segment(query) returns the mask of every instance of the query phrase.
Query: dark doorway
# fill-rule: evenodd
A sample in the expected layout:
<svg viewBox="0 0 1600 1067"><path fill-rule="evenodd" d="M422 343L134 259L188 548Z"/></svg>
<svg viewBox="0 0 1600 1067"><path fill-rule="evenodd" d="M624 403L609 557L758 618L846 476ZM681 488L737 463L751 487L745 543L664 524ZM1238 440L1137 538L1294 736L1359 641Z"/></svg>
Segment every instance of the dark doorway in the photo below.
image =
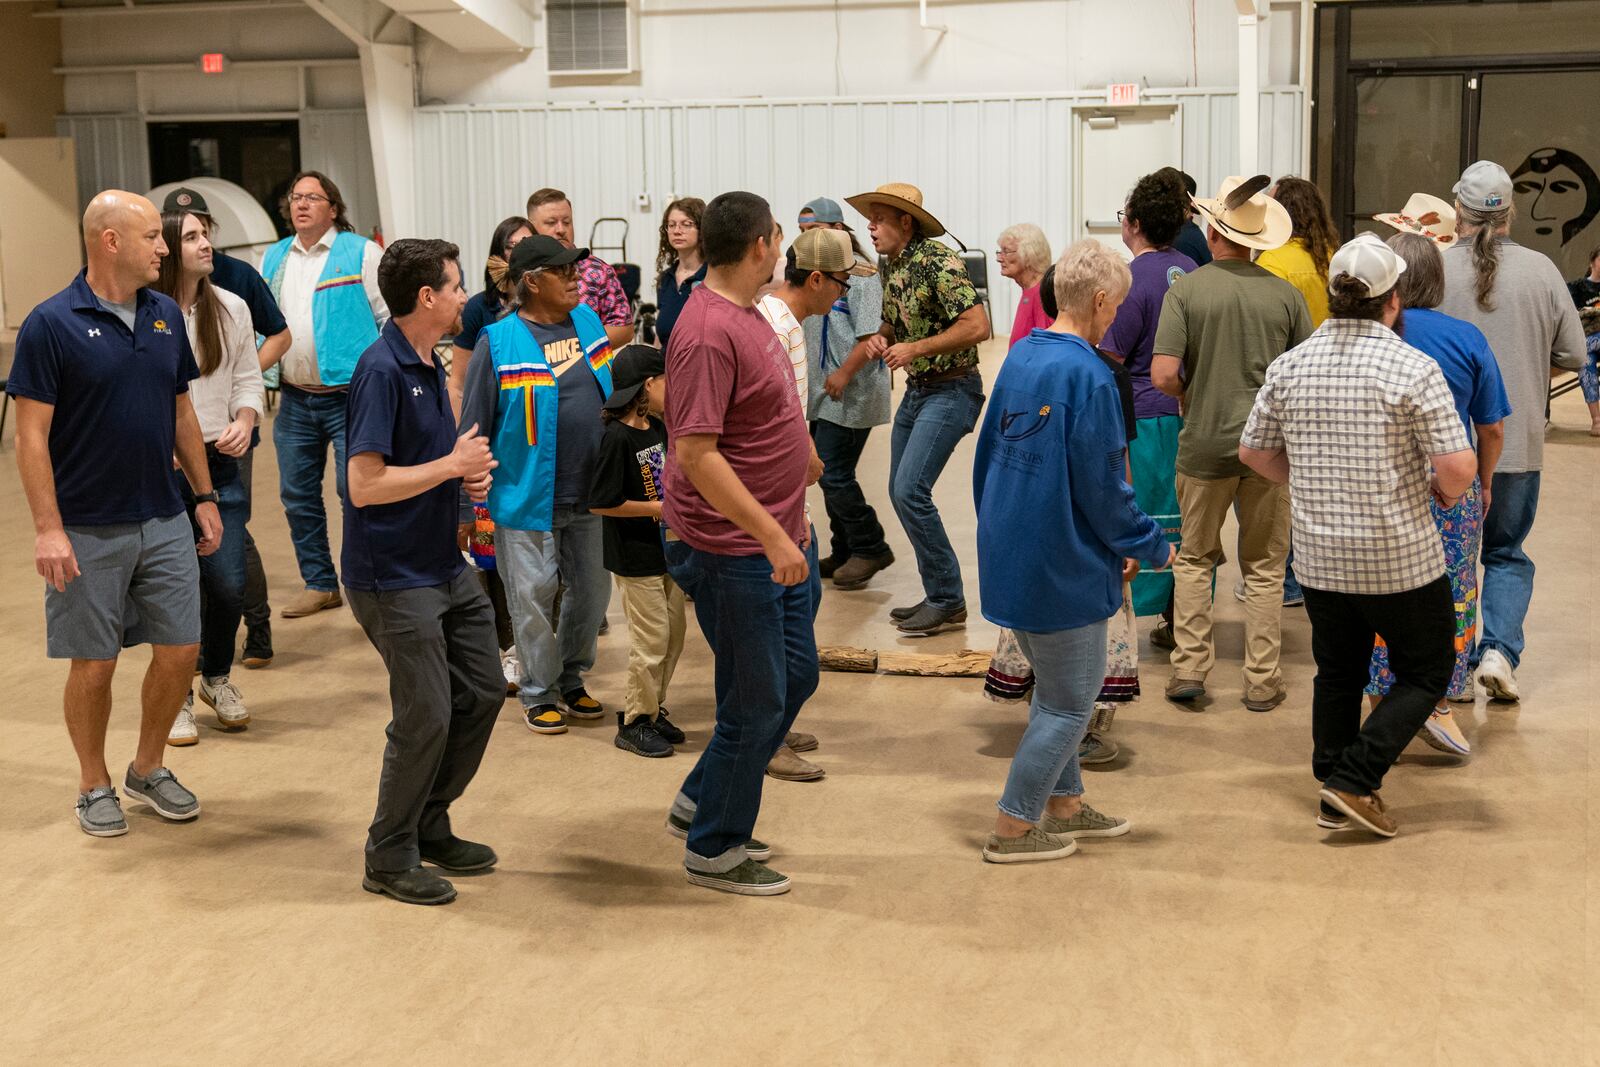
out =
<svg viewBox="0 0 1600 1067"><path fill-rule="evenodd" d="M287 236L290 231L278 207L301 163L298 120L264 120L256 121L149 123L149 146L152 186L197 177L218 177L241 185L263 206L282 236Z"/></svg>
<svg viewBox="0 0 1600 1067"><path fill-rule="evenodd" d="M1462 168L1481 157L1501 163L1514 177L1517 213L1512 224L1512 238L1551 257L1569 279L1583 272L1600 237L1600 112L1590 102L1600 97L1600 40L1592 30L1600 16L1600 0L1555 0L1543 3L1318 3L1313 173L1329 196L1345 236L1364 229L1383 229L1370 221L1374 212L1394 210L1416 191L1447 198Z"/></svg>

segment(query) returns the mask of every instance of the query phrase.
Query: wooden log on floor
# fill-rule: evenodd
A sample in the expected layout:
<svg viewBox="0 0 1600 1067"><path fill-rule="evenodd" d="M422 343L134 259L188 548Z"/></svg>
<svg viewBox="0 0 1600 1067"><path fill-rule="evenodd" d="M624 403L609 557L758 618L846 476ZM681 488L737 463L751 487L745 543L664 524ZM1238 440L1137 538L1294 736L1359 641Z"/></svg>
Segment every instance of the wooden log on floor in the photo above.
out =
<svg viewBox="0 0 1600 1067"><path fill-rule="evenodd" d="M989 669L991 653L963 649L957 652L935 653L904 652L892 650L880 651L842 646L819 647L819 665L824 670L861 673L877 673L934 677L983 677Z"/></svg>

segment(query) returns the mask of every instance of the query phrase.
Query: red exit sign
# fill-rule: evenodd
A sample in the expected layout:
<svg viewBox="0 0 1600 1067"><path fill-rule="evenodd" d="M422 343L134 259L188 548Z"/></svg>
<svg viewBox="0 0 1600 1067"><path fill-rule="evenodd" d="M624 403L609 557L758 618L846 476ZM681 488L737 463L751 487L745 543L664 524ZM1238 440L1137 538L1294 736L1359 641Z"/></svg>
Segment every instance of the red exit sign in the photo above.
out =
<svg viewBox="0 0 1600 1067"><path fill-rule="evenodd" d="M200 58L200 68L202 73L210 75L221 74L225 72L227 67L227 59L223 53L204 53Z"/></svg>
<svg viewBox="0 0 1600 1067"><path fill-rule="evenodd" d="M1140 83L1116 83L1107 86L1107 96L1108 104L1112 106L1133 106L1138 104L1140 99Z"/></svg>

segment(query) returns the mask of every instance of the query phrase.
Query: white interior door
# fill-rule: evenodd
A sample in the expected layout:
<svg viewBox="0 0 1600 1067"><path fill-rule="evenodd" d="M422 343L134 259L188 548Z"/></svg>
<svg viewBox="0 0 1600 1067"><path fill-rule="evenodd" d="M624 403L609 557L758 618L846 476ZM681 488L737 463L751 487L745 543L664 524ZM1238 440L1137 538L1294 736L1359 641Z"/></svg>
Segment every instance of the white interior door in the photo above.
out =
<svg viewBox="0 0 1600 1067"><path fill-rule="evenodd" d="M1076 147L1077 197L1075 216L1079 223L1078 236L1094 237L1127 255L1122 243L1117 215L1137 179L1166 165L1181 167L1182 135L1180 113L1175 106L1153 105L1128 108L1087 108L1074 110L1077 129Z"/></svg>

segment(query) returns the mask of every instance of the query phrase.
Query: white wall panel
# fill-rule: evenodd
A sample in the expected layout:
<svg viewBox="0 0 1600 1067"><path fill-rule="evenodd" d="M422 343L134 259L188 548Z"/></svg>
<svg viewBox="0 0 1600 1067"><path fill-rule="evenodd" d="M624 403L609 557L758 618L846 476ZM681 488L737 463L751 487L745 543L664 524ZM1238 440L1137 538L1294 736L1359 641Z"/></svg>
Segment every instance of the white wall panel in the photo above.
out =
<svg viewBox="0 0 1600 1067"><path fill-rule="evenodd" d="M350 210L350 219L358 232L368 236L378 224L377 186L365 110L306 110L300 116L301 163L303 169L323 171L336 182Z"/></svg>
<svg viewBox="0 0 1600 1067"><path fill-rule="evenodd" d="M910 181L922 187L930 209L971 248L991 252L998 232L1013 222L1032 221L1042 226L1057 251L1082 233L1071 195L1077 163L1072 157L1074 107L1091 107L1104 98L1098 93L917 100L726 102L487 108L423 107L417 114L419 233L448 237L462 246L468 278L477 278L491 230L503 218L522 211L528 192L548 184L564 189L573 198L578 239L586 242L594 218L616 214L630 220L629 260L649 268L654 259L660 213L675 195L710 196L743 187L767 197L790 236L799 207L818 194L842 199L888 181ZM1232 91L1146 91L1145 101L1179 106L1183 132L1183 165L1206 191L1234 170L1237 97ZM1274 89L1262 99L1262 150L1277 175L1298 169L1300 92ZM1016 294L990 264L997 330L1008 329ZM864 220L846 208L847 216L866 242ZM640 192L652 198L650 212L634 208Z"/></svg>
<svg viewBox="0 0 1600 1067"><path fill-rule="evenodd" d="M111 188L142 192L149 188L148 140L145 123L137 116L111 115L74 115L57 118L57 134L74 140L77 162L78 202L83 206L100 191Z"/></svg>

